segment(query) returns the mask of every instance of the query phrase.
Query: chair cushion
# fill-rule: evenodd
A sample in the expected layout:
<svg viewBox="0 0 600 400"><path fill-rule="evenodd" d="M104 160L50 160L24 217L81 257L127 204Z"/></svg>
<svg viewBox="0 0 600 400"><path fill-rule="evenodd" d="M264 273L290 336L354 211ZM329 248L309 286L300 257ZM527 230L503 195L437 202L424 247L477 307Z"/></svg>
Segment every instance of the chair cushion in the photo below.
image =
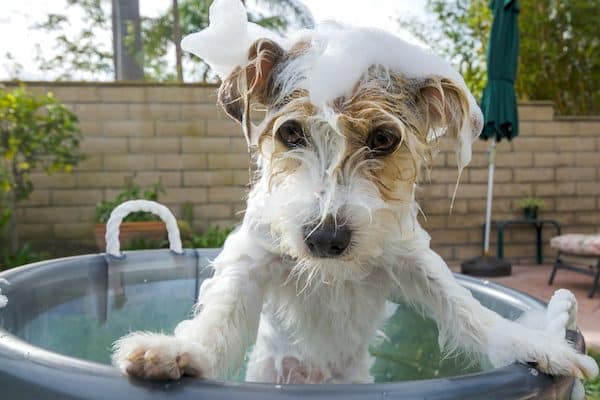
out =
<svg viewBox="0 0 600 400"><path fill-rule="evenodd" d="M591 235L579 234L566 234L564 235L558 236L551 239L550 243L552 247L566 253L588 256L600 256L600 234Z"/></svg>

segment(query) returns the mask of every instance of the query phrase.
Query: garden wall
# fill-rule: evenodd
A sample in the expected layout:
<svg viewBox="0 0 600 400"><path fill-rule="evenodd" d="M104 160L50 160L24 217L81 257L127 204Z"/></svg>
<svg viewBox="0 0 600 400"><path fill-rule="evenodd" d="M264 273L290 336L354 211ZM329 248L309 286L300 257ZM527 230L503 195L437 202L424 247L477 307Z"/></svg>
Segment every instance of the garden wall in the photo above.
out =
<svg viewBox="0 0 600 400"><path fill-rule="evenodd" d="M50 91L78 114L85 139L81 148L88 158L71 174L60 174L50 177L40 174L34 176L35 190L30 201L17 212L23 238L60 254L92 251L94 206L98 201L112 198L123 184L125 178L135 175L137 183L148 185L161 179L168 193L160 199L180 216L185 201L194 205L194 229L201 230L210 224L228 226L240 221L248 174L248 161L245 142L238 126L216 108L215 86L197 85L172 86L123 84L29 83L29 88L36 91ZM522 196L542 197L547 204L540 216L559 220L565 232L592 232L600 230L600 118L558 117L554 115L552 103L530 102L519 105L521 134L513 143L503 141L498 147L494 210L494 218L513 218L519 215L516 204ZM457 261L479 254L484 217L487 173L486 142L476 141L472 163L463 173L453 212L448 212L457 173L451 148L444 142L431 174L431 182L423 185L418 196L425 215L421 220L433 238L433 247L449 260ZM518 228L508 232L505 253L507 257L526 262L534 261L534 228Z"/></svg>

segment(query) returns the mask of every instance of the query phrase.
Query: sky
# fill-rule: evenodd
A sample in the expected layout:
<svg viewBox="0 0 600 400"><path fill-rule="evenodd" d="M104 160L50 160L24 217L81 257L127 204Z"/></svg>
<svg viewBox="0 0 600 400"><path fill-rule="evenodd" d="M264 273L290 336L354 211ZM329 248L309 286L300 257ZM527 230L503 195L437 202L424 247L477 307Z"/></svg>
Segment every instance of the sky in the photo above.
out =
<svg viewBox="0 0 600 400"><path fill-rule="evenodd" d="M68 11L70 18L71 28L74 32L81 28L80 17L74 9L65 8L65 0L22 0L11 2L3 0L3 11L0 17L0 81L14 77L13 63L5 56L9 52L22 67L19 77L26 80L41 80L48 79L48 74L38 70L34 61L36 52L36 43L45 54L52 54L55 39L31 28L36 23L43 21L48 13L62 13ZM425 16L425 0L371 0L367 2L355 0L299 0L309 8L317 22L331 19L354 25L367 26L374 26L391 31L409 41L417 42L410 34L401 28L397 21L398 16ZM142 15L153 16L171 5L171 0L140 0L140 11ZM99 43L106 45L110 44L111 36L107 35L98 37ZM105 0L108 8L111 1Z"/></svg>

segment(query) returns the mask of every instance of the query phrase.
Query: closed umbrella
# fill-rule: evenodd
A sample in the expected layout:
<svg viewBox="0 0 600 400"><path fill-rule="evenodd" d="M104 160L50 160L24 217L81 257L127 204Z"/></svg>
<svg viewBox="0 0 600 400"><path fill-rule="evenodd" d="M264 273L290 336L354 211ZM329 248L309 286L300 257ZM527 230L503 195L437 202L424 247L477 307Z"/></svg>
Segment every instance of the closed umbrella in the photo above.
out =
<svg viewBox="0 0 600 400"><path fill-rule="evenodd" d="M484 256L466 261L462 264L462 273L481 276L492 276L509 275L511 271L511 266L508 262L489 256L489 250L495 159L496 143L504 138L510 141L518 135L518 123L517 106L514 85L517 70L519 41L518 21L519 5L517 0L492 0L490 4L493 14L493 22L487 50L487 67L488 81L483 93L481 105L485 122L480 138L484 140L490 140L488 155L488 184L484 241Z"/></svg>

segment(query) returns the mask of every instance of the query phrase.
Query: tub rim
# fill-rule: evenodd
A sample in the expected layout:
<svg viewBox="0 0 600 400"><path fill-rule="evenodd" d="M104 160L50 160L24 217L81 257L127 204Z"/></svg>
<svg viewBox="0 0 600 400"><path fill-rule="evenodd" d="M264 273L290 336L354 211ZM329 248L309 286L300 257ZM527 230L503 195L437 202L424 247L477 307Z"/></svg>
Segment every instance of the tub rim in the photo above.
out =
<svg viewBox="0 0 600 400"><path fill-rule="evenodd" d="M76 378L80 382L79 389L86 389L92 380L104 381L108 379L117 383L125 383L131 388L136 388L147 397L149 389L167 390L177 387L179 391L182 386L186 387L185 393L192 392L191 396L219 390L221 395L227 394L227 398L260 398L266 394L309 395L324 398L343 396L375 394L379 397L394 393L422 393L414 387L430 388L418 396L424 397L436 393L444 393L450 391L453 399L460 395L462 386L472 389L474 384L486 389L480 393L494 393L497 399L510 398L514 397L503 397L502 386L508 389L506 393L516 395L542 393L554 386L553 394L558 387L569 391L575 379L568 377L550 377L539 372L530 366L514 364L488 371L472 373L452 377L407 381L360 384L281 385L252 382L238 382L223 380L207 380L185 377L176 382L150 382L124 376L121 372L112 366L60 354L34 345L12 334L0 327L0 377L5 369L16 363L30 363L39 367L52 369L56 374ZM455 273L459 282L468 288L476 285L478 291L488 293L514 303L522 303L534 308L542 308L546 306L544 302L523 292L488 281ZM52 259L29 264L1 272L0 277L10 281L17 276L35 275L36 270L50 268L55 264L106 261L107 254L99 253ZM192 250L196 257L214 258L220 249L187 249L183 256L189 256ZM581 332L570 332L580 351L585 348ZM174 254L168 250L140 250L125 252L125 256L152 252ZM43 388L44 378L33 376L27 381ZM136 399L135 393L127 393L127 398ZM95 397L81 397L89 400ZM509 387L516 385L521 388Z"/></svg>

